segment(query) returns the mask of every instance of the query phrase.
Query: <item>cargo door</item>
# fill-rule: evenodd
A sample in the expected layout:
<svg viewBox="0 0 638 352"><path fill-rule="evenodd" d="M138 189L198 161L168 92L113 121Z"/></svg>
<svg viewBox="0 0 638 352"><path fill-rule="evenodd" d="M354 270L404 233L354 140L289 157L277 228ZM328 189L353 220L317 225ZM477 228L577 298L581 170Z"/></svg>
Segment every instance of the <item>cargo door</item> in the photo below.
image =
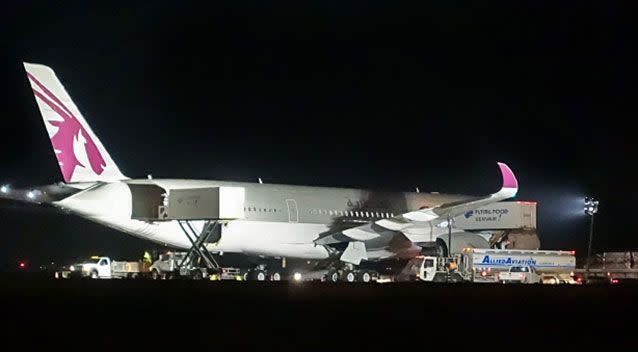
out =
<svg viewBox="0 0 638 352"><path fill-rule="evenodd" d="M288 212L289 222L296 223L298 222L298 210L296 201L293 199L286 199L286 201Z"/></svg>

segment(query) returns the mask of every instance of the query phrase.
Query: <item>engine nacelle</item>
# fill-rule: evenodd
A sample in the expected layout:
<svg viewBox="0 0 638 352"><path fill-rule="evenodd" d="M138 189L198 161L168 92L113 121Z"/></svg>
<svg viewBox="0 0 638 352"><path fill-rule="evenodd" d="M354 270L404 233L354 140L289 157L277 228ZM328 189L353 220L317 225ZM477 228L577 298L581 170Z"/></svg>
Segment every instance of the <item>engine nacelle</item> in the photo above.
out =
<svg viewBox="0 0 638 352"><path fill-rule="evenodd" d="M452 234L452 247L451 254L461 253L464 248L489 248L490 246L488 241L482 236L474 233L466 232L456 232ZM448 242L448 235L441 235L437 237L436 244L437 250L442 251L444 256L447 253L449 247Z"/></svg>

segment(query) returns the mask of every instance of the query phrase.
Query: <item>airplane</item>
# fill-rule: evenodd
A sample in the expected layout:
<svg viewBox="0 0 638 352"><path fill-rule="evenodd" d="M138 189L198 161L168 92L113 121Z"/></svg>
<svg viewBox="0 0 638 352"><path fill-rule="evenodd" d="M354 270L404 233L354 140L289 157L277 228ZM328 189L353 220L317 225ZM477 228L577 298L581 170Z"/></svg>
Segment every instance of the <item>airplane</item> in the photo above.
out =
<svg viewBox="0 0 638 352"><path fill-rule="evenodd" d="M126 233L158 243L182 249L199 250L188 235L183 221L160 219L158 206L167 205L166 200L181 190L191 190L220 188L241 189L243 195L238 215L228 219L194 219L187 224L195 238L203 235L215 220L215 232L202 247L214 254L238 253L265 258L293 258L309 260L325 260L334 263L330 278L351 281L369 281L370 273L358 269L363 261L371 262L394 258L411 258L429 251L445 255L459 252L464 247L489 248L488 243L482 236L451 228L450 219L481 206L514 197L518 189L518 183L511 169L504 163L497 163L502 177L502 188L495 193L480 197L474 196L416 192L384 192L360 189L290 185L207 180L131 178L124 175L87 122L52 69L40 64L24 63L24 68L61 171L64 182L20 191L5 185L0 190L0 197L52 206ZM448 248L449 231L453 232L452 248ZM260 280L264 276L265 267L257 268ZM140 209L150 215L139 216Z"/></svg>

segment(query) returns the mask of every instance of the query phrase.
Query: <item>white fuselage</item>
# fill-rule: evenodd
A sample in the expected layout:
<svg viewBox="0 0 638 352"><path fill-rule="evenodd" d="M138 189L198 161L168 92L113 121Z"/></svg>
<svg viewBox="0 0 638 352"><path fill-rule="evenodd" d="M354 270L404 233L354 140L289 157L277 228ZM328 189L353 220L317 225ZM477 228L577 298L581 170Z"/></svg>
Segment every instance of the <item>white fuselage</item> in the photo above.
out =
<svg viewBox="0 0 638 352"><path fill-rule="evenodd" d="M441 203L463 199L463 196L415 193L393 193L348 189L211 181L189 180L144 179L113 182L90 187L72 196L53 203L57 207L72 211L83 217L130 234L159 243L180 248L190 248L191 244L176 221L155 221L134 219L133 202L135 190L140 187L155 187L164 192L172 190L225 186L241 187L245 188L244 218L223 222L221 238L218 242L207 245L209 250L216 252L239 253L272 257L286 257L310 259L326 259L330 253L328 247L312 242L322 234L330 231L357 226L372 221L393 216L409 210L435 206ZM392 257L396 250L382 245L378 248L369 248L370 259ZM200 232L206 221L191 221L195 230Z"/></svg>

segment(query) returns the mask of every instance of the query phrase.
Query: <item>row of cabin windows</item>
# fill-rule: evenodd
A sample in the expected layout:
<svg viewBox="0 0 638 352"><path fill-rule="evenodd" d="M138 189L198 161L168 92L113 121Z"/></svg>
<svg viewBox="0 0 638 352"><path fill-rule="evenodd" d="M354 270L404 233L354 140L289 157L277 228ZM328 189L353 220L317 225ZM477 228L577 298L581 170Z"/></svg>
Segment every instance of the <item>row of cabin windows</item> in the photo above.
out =
<svg viewBox="0 0 638 352"><path fill-rule="evenodd" d="M349 210L344 211L340 210L311 209L309 214L316 215L322 215L339 216L352 217L383 218L387 218L394 217L394 213L390 212L355 211ZM254 207L244 207L244 211L259 212L265 212L276 213L282 211L275 208L259 208L252 206Z"/></svg>
<svg viewBox="0 0 638 352"><path fill-rule="evenodd" d="M353 217L381 218L387 218L394 217L394 213L389 212L367 211L356 211L348 210L344 211L340 210L311 209L309 214L316 215L328 215L332 216Z"/></svg>
<svg viewBox="0 0 638 352"><path fill-rule="evenodd" d="M275 213L280 212L282 211L275 208L266 208L248 207L244 207L244 211L259 212L268 212Z"/></svg>

